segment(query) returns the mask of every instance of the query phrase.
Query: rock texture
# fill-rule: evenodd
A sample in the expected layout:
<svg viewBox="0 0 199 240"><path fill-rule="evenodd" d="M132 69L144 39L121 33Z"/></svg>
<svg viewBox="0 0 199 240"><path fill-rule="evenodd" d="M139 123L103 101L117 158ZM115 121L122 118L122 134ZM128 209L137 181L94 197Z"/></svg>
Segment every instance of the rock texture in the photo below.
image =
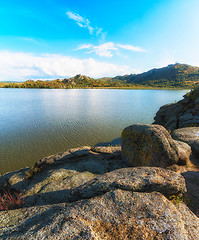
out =
<svg viewBox="0 0 199 240"><path fill-rule="evenodd" d="M192 152L191 147L186 143L181 141L177 141L177 139L175 142L177 146L179 159L178 164L183 165L191 165L190 158L190 156Z"/></svg>
<svg viewBox="0 0 199 240"><path fill-rule="evenodd" d="M186 128L182 128L174 130L171 134L174 139L187 143L191 148L194 154L197 154L199 157L199 127L188 127Z"/></svg>
<svg viewBox="0 0 199 240"><path fill-rule="evenodd" d="M180 128L198 126L199 128L199 89L196 89L188 93L184 96L184 99L178 102L173 104L169 104L162 106L156 114L155 118L154 119L154 124L158 124L163 126L168 130L172 130Z"/></svg>
<svg viewBox="0 0 199 240"><path fill-rule="evenodd" d="M139 124L135 124L124 129L122 133L121 139L122 153L123 160L132 166L149 166L166 167L171 165L177 163L179 159L178 152L178 148L175 142L171 137L167 130L163 127L159 125Z"/></svg>
<svg viewBox="0 0 199 240"><path fill-rule="evenodd" d="M194 170L190 171L192 170L182 173L182 175L185 179L186 181L187 191L186 195L187 195L189 200L191 204L191 206L189 203L189 205L191 209L192 210L199 215L199 171L192 171Z"/></svg>
<svg viewBox="0 0 199 240"><path fill-rule="evenodd" d="M87 182L79 187L76 188L72 193L76 200L79 199L89 198L106 193L106 192L117 189L120 189L128 191L141 192L150 192L157 191L167 195L177 194L186 192L186 188L184 178L180 175L175 173L175 172L160 168L140 167L136 167L134 168L125 168L113 171L102 175Z"/></svg>
<svg viewBox="0 0 199 240"><path fill-rule="evenodd" d="M5 185L6 183L12 188L19 190L23 190L23 195L26 199L25 204L26 206L41 205L65 202L69 200L71 190L101 174L121 168L128 167L121 159L121 148L117 147L105 148L103 152L101 148L101 153L97 153L95 147L92 151L90 147L82 147L78 149L72 149L68 151L41 159L35 165L32 169L23 169L12 174L7 174L0 178L0 184Z"/></svg>
<svg viewBox="0 0 199 240"><path fill-rule="evenodd" d="M40 168L44 166L46 167L48 165L54 165L59 164L60 159L61 161L69 159L71 159L88 155L91 148L92 147L86 146L82 146L84 147L71 149L62 153L56 154L57 155L53 155L46 157L45 157L41 159L35 163L34 167L38 167Z"/></svg>
<svg viewBox="0 0 199 240"><path fill-rule="evenodd" d="M0 184L1 188L9 188L17 191L21 191L24 202L22 208L4 211L0 211L0 239L39 239L50 239L54 240L63 239L99 239L115 240L134 239L153 239L198 240L199 224L199 219L182 201L178 201L186 191L185 181L182 175L166 169L154 167L130 167L122 160L120 147L98 147L94 148L86 147L82 147L42 159L36 163L32 169L28 168L6 174L0 178ZM194 191L188 191L191 197ZM186 175L187 178L191 176Z"/></svg>
<svg viewBox="0 0 199 240"><path fill-rule="evenodd" d="M118 168L123 167L119 163L121 159L112 158L118 149L104 149L103 153L95 153L90 150L87 156L83 156L79 158L79 162L68 160L59 161L59 164L42 166L42 170L37 173L30 179L25 179L25 169L8 175L6 181L13 187L23 186L23 193L26 198L23 208L7 211L0 211L0 239L7 239L98 239L108 239L112 240L125 239L174 239L178 240L187 239L198 239L199 224L199 220L187 207L183 202L177 204L169 200L169 195L174 195L178 196L186 191L185 183L184 179L181 175L169 170L158 168L148 167L126 168L113 170L109 163L109 169L114 171L108 171L108 168L104 168L104 174L90 173L83 170L83 162L88 161L97 163L100 158L101 164L114 161ZM30 201L30 197L34 197L34 201Z"/></svg>
<svg viewBox="0 0 199 240"><path fill-rule="evenodd" d="M91 239L111 239L109 240L124 239L173 239L177 240L198 239L198 218L181 202L181 208L177 207L161 194L157 192L150 193L132 192L118 189L96 197L72 203L65 203L57 205L34 207L14 210L9 212L1 213L1 229L0 233L1 239ZM187 219L191 219L191 222L187 223ZM184 218L185 213L187 218Z"/></svg>

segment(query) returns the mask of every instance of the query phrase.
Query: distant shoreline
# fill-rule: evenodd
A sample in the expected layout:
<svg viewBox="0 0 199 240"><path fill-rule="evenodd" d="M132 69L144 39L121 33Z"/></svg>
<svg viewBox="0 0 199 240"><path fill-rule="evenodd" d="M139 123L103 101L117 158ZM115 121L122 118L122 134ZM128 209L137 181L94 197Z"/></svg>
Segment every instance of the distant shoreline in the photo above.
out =
<svg viewBox="0 0 199 240"><path fill-rule="evenodd" d="M26 88L10 87L4 87L0 86L1 89L50 89L48 90L53 89L58 89L63 90L63 89L67 90L78 89L110 89L127 90L190 90L193 88L189 87L149 87L143 86L145 87L140 86L134 87L92 87L76 88Z"/></svg>

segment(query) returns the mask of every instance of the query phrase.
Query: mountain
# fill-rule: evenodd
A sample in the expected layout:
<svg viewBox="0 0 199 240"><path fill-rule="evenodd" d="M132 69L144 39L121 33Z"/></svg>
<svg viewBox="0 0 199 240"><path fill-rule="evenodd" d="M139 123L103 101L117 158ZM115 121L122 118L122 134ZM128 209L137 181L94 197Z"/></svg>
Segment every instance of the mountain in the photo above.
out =
<svg viewBox="0 0 199 240"><path fill-rule="evenodd" d="M134 74L112 77L114 78L107 77L96 79L83 75L79 74L71 78L58 79L49 81L45 81L37 80L38 81L29 80L25 82L11 83L0 83L0 87L9 88L143 88L148 87L179 88L191 88L199 85L199 67L194 67L189 65L176 63L178 64L169 65L166 67L155 69L139 74Z"/></svg>
<svg viewBox="0 0 199 240"><path fill-rule="evenodd" d="M134 74L122 76L118 76L112 79L118 80L122 80L126 82L126 83L137 84L154 86L155 85L164 86L162 85L168 86L166 85L173 86L186 86L190 85L199 84L199 67L194 67L189 65L176 63L178 64L172 64L162 68L156 69L156 68L146 72L139 74Z"/></svg>

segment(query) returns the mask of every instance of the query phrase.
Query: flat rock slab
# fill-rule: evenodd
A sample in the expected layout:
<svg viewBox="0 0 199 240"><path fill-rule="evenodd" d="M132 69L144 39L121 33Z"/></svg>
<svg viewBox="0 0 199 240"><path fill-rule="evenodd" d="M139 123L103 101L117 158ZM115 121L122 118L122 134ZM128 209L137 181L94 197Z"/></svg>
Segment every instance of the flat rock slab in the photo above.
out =
<svg viewBox="0 0 199 240"><path fill-rule="evenodd" d="M38 168L44 167L48 165L53 165L60 164L60 161L64 161L65 160L74 158L81 157L88 155L91 148L90 146L83 146L83 147L71 149L62 153L61 153L54 155L50 155L52 156L45 157L41 159L35 163L34 167L40 167Z"/></svg>
<svg viewBox="0 0 199 240"><path fill-rule="evenodd" d="M117 189L121 189L129 191L142 192L148 192L157 191L163 193L167 195L177 194L186 192L185 180L181 175L170 170L160 168L140 167L133 168L126 168L120 169L104 174L93 179L78 187L71 192L71 201L75 201L81 199L94 197L105 193L109 191Z"/></svg>
<svg viewBox="0 0 199 240"><path fill-rule="evenodd" d="M169 166L178 162L179 158L177 145L168 132L164 127L159 125L140 124L136 124L128 127L123 130L121 138L122 154L123 160L128 163L133 167L140 166L165 167Z"/></svg>
<svg viewBox="0 0 199 240"><path fill-rule="evenodd" d="M120 148L116 147L111 147L100 149L102 153L92 151L90 147L81 147L81 148L69 150L68 151L44 158L36 163L34 167L37 170L27 180L27 173L29 177L32 169L24 169L14 172L6 174L0 177L0 187L7 186L21 192L25 198L25 206L35 206L67 202L70 197L70 190L79 186L101 174L120 168L127 167L127 165L122 161Z"/></svg>
<svg viewBox="0 0 199 240"><path fill-rule="evenodd" d="M197 154L199 157L199 127L188 127L184 128L181 128L174 130L171 134L174 139L177 140L187 143L191 148L194 154Z"/></svg>
<svg viewBox="0 0 199 240"><path fill-rule="evenodd" d="M150 193L134 192L117 189L97 197L80 201L73 203L61 204L49 206L27 208L8 211L0 212L0 239L18 239L22 240L33 239L37 240L44 239L60 240L69 239L74 240L78 239L109 240L123 240L127 239L148 240L160 239L191 240L198 240L199 223L199 219L182 203L177 207L165 197L161 194L156 192Z"/></svg>
<svg viewBox="0 0 199 240"><path fill-rule="evenodd" d="M116 147L108 147L102 146L98 146L96 147L91 148L91 151L99 153L106 154L115 153L120 154L121 157L121 148L120 146Z"/></svg>

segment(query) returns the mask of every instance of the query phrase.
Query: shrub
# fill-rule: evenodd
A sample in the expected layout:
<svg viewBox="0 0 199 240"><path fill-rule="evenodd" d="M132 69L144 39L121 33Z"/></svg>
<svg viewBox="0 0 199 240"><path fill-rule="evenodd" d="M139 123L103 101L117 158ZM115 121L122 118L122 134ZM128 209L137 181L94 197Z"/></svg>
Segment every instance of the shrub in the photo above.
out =
<svg viewBox="0 0 199 240"><path fill-rule="evenodd" d="M24 201L23 197L22 199L19 193L15 191L11 190L2 190L0 193L0 211L5 210L9 210L13 209L20 208L24 202Z"/></svg>
<svg viewBox="0 0 199 240"><path fill-rule="evenodd" d="M190 205L191 201L190 197L186 194L181 194L183 193L175 195L170 195L168 198L172 203L176 204L180 204L182 202L186 204L186 205Z"/></svg>
<svg viewBox="0 0 199 240"><path fill-rule="evenodd" d="M27 180L30 179L36 174L42 170L42 169L38 167L35 167L31 168L27 171L26 172L25 174L27 175L25 177Z"/></svg>

